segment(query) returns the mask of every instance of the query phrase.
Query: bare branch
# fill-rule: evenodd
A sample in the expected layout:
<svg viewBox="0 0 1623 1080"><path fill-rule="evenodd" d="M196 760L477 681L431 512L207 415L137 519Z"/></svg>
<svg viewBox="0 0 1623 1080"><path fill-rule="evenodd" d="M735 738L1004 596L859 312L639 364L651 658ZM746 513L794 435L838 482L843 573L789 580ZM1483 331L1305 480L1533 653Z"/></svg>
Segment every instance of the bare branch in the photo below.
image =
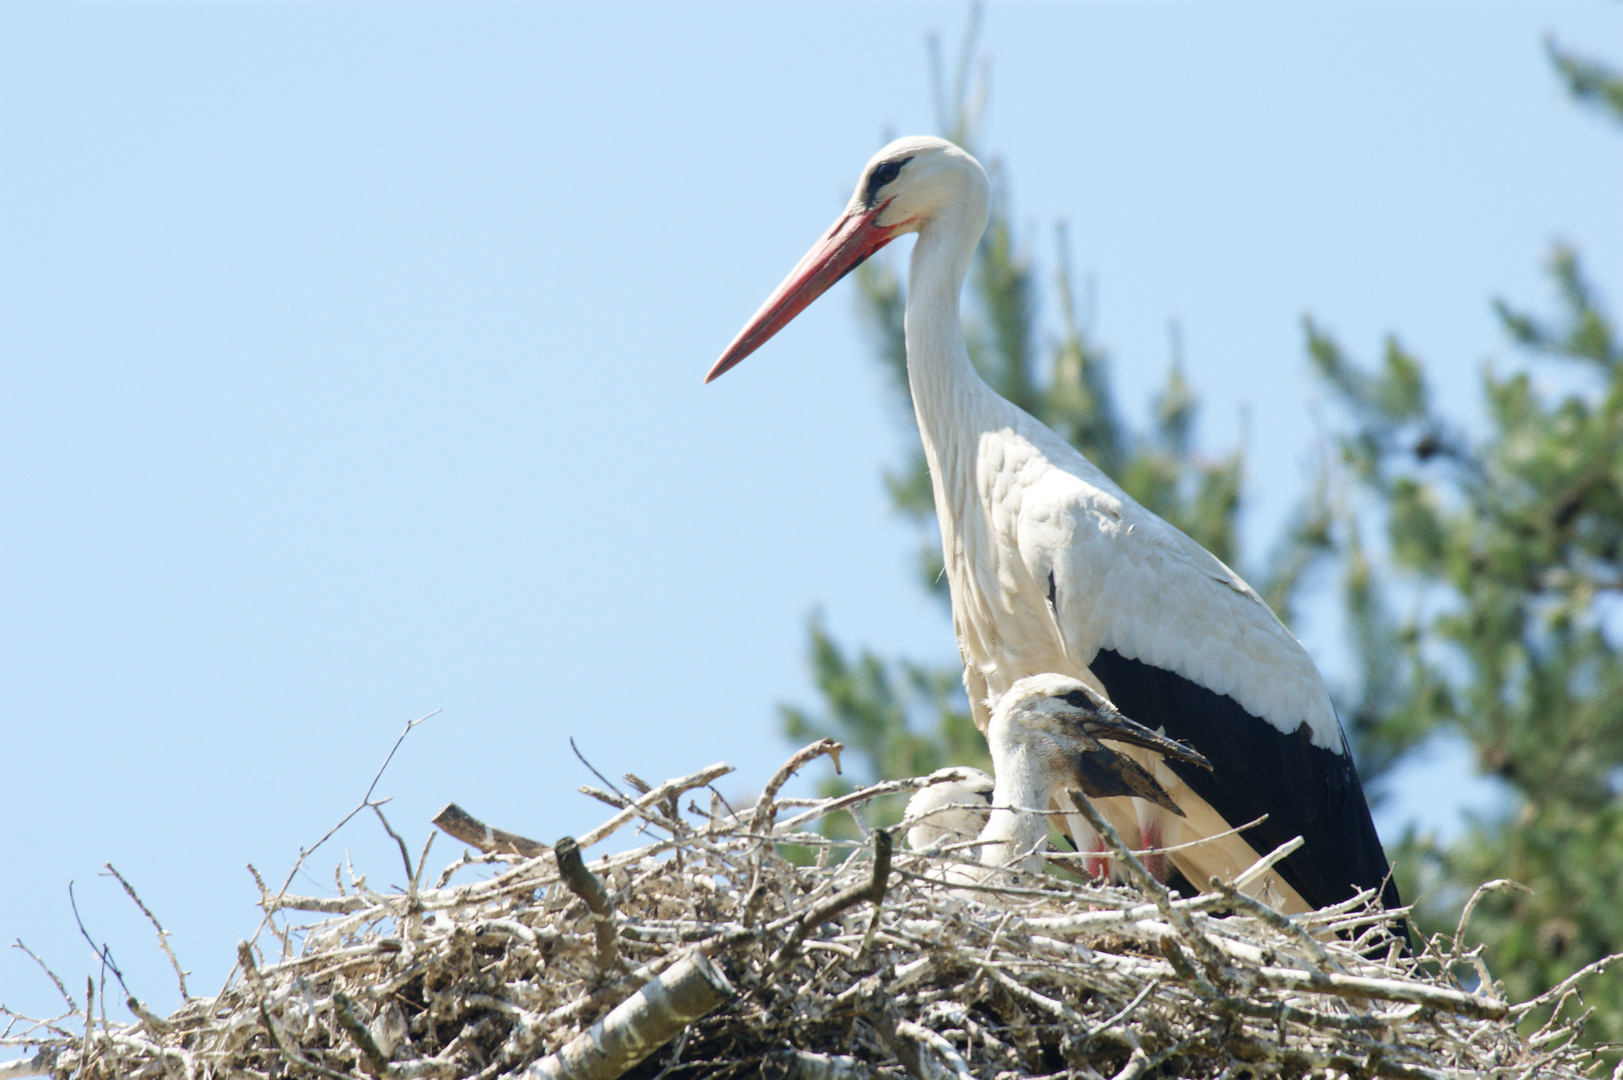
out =
<svg viewBox="0 0 1623 1080"><path fill-rule="evenodd" d="M799 750L777 770L763 789L754 809L750 827L752 832L761 833L769 831L775 818L774 799L784 783L809 762L826 755L833 760L836 773L840 771L840 754L844 748L842 744L831 738L824 738Z"/></svg>
<svg viewBox="0 0 1623 1080"><path fill-rule="evenodd" d="M602 884L585 866L577 843L572 837L563 837L554 846L553 851L562 879L571 891L585 903L593 918L597 944L597 966L604 975L610 972L620 963L617 941L616 916L612 901Z"/></svg>
<svg viewBox="0 0 1623 1080"><path fill-rule="evenodd" d="M455 839L472 846L485 854L496 853L515 855L522 858L536 858L551 850L544 844L488 825L469 814L454 802L446 805L430 822Z"/></svg>

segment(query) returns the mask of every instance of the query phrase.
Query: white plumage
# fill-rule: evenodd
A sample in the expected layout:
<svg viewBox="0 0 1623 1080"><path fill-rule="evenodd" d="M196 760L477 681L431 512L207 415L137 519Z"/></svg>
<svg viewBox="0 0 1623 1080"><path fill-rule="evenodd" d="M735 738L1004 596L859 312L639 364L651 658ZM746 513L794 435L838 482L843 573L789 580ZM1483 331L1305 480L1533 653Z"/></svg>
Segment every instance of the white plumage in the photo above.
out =
<svg viewBox="0 0 1623 1080"><path fill-rule="evenodd" d="M974 767L953 766L936 770L924 778L930 783L915 792L908 802L904 816L909 846L918 851L927 851L976 839L985 826L995 785L993 777Z"/></svg>
<svg viewBox="0 0 1623 1080"><path fill-rule="evenodd" d="M1386 863L1325 685L1305 650L1255 592L1219 559L1139 504L1051 430L992 391L970 365L960 320L959 293L988 216L989 190L984 170L971 156L945 140L914 136L891 143L871 160L846 211L730 345L708 375L712 380L758 347L856 264L902 232L915 232L905 319L909 381L932 482L966 686L977 725L986 731L992 706L1021 679L1041 673L1072 675L1112 698L1126 714L1189 744L1212 760L1214 773L1163 761L1155 751L1131 751L1187 816L1182 819L1146 800L1104 799L1099 808L1123 832L1153 846L1207 837L1267 812L1270 821L1245 840L1235 836L1174 857L1176 869L1197 886L1210 874L1233 875L1281 839L1303 834L1309 844L1261 886L1295 909L1340 900L1358 887L1383 885ZM1077 817L1072 834L1084 849L1098 840Z"/></svg>

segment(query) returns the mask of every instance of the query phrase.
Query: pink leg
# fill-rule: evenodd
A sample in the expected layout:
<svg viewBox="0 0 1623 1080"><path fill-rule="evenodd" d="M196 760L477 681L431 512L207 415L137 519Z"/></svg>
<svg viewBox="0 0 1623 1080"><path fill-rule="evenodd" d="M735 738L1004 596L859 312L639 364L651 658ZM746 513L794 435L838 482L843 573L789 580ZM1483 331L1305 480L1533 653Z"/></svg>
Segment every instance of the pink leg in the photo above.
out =
<svg viewBox="0 0 1623 1080"><path fill-rule="evenodd" d="M1111 864L1113 860L1098 856L1088 858L1085 863L1088 874L1096 880L1106 881L1110 879ZM1107 846L1102 838L1095 837L1093 852L1103 852L1107 850Z"/></svg>
<svg viewBox="0 0 1623 1080"><path fill-rule="evenodd" d="M1166 857L1163 853L1141 856L1142 862L1156 880L1163 883L1167 880ZM1159 825L1150 825L1141 828L1141 847L1145 849L1158 848L1162 846L1162 833Z"/></svg>

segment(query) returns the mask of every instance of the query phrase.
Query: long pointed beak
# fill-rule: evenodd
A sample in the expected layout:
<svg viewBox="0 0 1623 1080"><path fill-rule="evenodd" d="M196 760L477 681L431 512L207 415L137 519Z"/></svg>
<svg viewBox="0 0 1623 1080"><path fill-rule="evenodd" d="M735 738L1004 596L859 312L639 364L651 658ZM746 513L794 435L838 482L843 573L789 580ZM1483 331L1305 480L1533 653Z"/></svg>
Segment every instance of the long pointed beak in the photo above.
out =
<svg viewBox="0 0 1623 1080"><path fill-rule="evenodd" d="M843 215L823 238L805 255L723 353L705 377L706 383L714 380L756 350L846 274L894 238L897 227L879 225L877 219L889 202L873 210Z"/></svg>
<svg viewBox="0 0 1623 1080"><path fill-rule="evenodd" d="M1106 702L1095 707L1077 710L1073 715L1093 745L1072 757L1077 786L1090 798L1132 796L1152 802L1181 817L1185 812L1175 804L1151 774L1131 758L1104 744L1100 740L1153 750L1165 757L1212 769L1207 759L1185 744L1175 741L1132 720Z"/></svg>
<svg viewBox="0 0 1623 1080"><path fill-rule="evenodd" d="M1104 798L1130 796L1153 802L1180 817L1186 816L1150 773L1132 759L1101 744L1098 749L1080 754L1072 761L1078 788L1090 798Z"/></svg>
<svg viewBox="0 0 1623 1080"><path fill-rule="evenodd" d="M1197 751L1183 743L1173 740L1134 721L1114 709L1099 709L1096 715L1085 721L1084 726L1091 736L1160 752L1164 756L1202 767L1209 771L1213 768L1209 761Z"/></svg>

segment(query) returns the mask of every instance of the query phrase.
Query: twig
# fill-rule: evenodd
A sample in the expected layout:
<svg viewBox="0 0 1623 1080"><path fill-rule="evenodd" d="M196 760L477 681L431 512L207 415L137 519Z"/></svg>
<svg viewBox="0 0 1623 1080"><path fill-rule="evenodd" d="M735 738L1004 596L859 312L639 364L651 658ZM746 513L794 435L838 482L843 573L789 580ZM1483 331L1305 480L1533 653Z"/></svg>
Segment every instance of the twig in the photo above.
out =
<svg viewBox="0 0 1623 1080"><path fill-rule="evenodd" d="M395 754L406 738L417 726L441 712L440 708L407 722L373 777L361 801L309 848L301 848L299 854L277 894L278 898L285 893L309 856L321 847L358 814L372 804L372 795ZM249 940L256 941L271 919L274 908L267 906L260 923ZM216 998L225 993L236 973L234 966L227 974L225 983ZM260 882L262 893L265 886Z"/></svg>
<svg viewBox="0 0 1623 1080"><path fill-rule="evenodd" d="M1084 1041L1090 1040L1105 1031L1125 1021L1161 984L1159 980L1152 979L1120 1010L1114 1015L1092 1027L1083 1037Z"/></svg>
<svg viewBox="0 0 1623 1080"><path fill-rule="evenodd" d="M406 738L416 727L439 713L442 709L435 709L429 713L407 722L372 779L361 801L313 845L306 849L302 849L280 891L284 892L307 858L328 841L355 816L373 804L372 795L395 754Z"/></svg>
<svg viewBox="0 0 1623 1080"><path fill-rule="evenodd" d="M1111 850L1115 852L1128 873L1149 896L1161 914L1200 954L1203 961L1213 970L1220 969L1221 963L1207 938L1194 929L1186 913L1174 905L1171 893L1123 843L1113 826L1101 815L1088 797L1080 794L1070 800Z"/></svg>
<svg viewBox="0 0 1623 1080"><path fill-rule="evenodd" d="M155 916L140 898L127 880L115 869L111 863L107 862L104 867L121 885L130 898L153 925L156 931L161 948L168 958L177 976L182 1001L189 1000L189 995L186 984L186 974L182 969L168 939L170 935L161 925Z"/></svg>
<svg viewBox="0 0 1623 1080"><path fill-rule="evenodd" d="M1454 990L1394 979L1372 978L1277 967L1263 967L1257 973L1261 984L1275 988L1327 994L1356 999L1404 1002L1426 1006L1479 1019L1502 1019L1512 1012L1504 1002Z"/></svg>
<svg viewBox="0 0 1623 1080"><path fill-rule="evenodd" d="M87 975L86 982L86 1000L84 1014L85 1020L80 1063L82 1075L89 1076L90 1070L92 1037L94 1032L94 1019L95 987L93 979ZM105 969L105 959L103 965Z"/></svg>
<svg viewBox="0 0 1623 1080"><path fill-rule="evenodd" d="M1246 824L1195 840L1167 846L1131 849L1132 854L1139 858L1175 853L1204 846L1218 840L1245 832L1268 820L1268 815L1264 814ZM1071 851L1067 852L1049 851L1044 854L1049 861L1064 863L1083 861L1089 859L1115 859L1117 854L1113 851ZM978 846L978 841L970 841L967 846Z"/></svg>
<svg viewBox="0 0 1623 1080"><path fill-rule="evenodd" d="M942 1069L949 1075L961 1080L974 1080L968 1065L954 1046L938 1033L918 1023L904 1020L896 1024L895 1032L899 1037L908 1038L930 1048L940 1059Z"/></svg>
<svg viewBox="0 0 1623 1080"><path fill-rule="evenodd" d="M292 894L285 894L275 898L267 898L266 903L272 905L275 910L292 910L314 912L329 914L347 914L368 909L373 906L373 901L362 895L350 895L335 897L311 897Z"/></svg>
<svg viewBox="0 0 1623 1080"><path fill-rule="evenodd" d="M827 755L833 760L836 773L840 773L840 755L844 748L843 744L831 738L823 738L799 750L775 772L763 789L754 809L750 824L750 830L758 834L770 831L775 815L774 800L778 791L798 770L819 757Z"/></svg>
<svg viewBox="0 0 1623 1080"><path fill-rule="evenodd" d="M50 979L69 1008L71 1014L77 1013L77 1004L67 991L61 980L47 964L18 938L14 940L12 947L18 949L31 958Z"/></svg>
<svg viewBox="0 0 1623 1080"><path fill-rule="evenodd" d="M356 1014L353 1001L341 991L335 991L333 995L335 1016L340 1026L355 1044L362 1054L362 1068L373 1076L382 1076L388 1069L388 1057L379 1047L371 1032Z"/></svg>
<svg viewBox="0 0 1623 1080"><path fill-rule="evenodd" d="M1232 885L1238 890L1244 891L1261 878L1278 863L1302 847L1305 842L1302 837L1298 836L1280 845L1233 879Z"/></svg>
<svg viewBox="0 0 1623 1080"><path fill-rule="evenodd" d="M885 796L916 790L945 782L950 778L919 777L899 780L884 781L848 793L844 795L824 800L786 821L777 824L775 831L780 833L795 831L810 822Z"/></svg>
<svg viewBox="0 0 1623 1080"><path fill-rule="evenodd" d="M1556 1000L1580 981L1592 974L1600 974L1612 963L1623 959L1623 954L1614 954L1592 962L1566 978L1549 990L1526 1002L1516 1005L1508 1010L1510 1015L1518 1020L1538 1008Z"/></svg>
<svg viewBox="0 0 1623 1080"><path fill-rule="evenodd" d="M404 840L392 827L383 813L380 805L374 803L370 805L386 832L396 843L405 868L406 878L408 882L415 880L415 875L411 858Z"/></svg>
<svg viewBox="0 0 1623 1080"><path fill-rule="evenodd" d="M872 1065L847 1055L830 1055L789 1048L768 1053L762 1060L761 1067L762 1080L875 1080L876 1071Z"/></svg>
<svg viewBox="0 0 1623 1080"><path fill-rule="evenodd" d="M571 837L563 837L554 846L553 851L562 879L571 891L585 903L593 918L597 947L597 965L600 972L607 974L619 965L615 909L612 902L602 883L584 865L577 842Z"/></svg>
<svg viewBox="0 0 1623 1080"><path fill-rule="evenodd" d="M1478 904L1485 896L1498 891L1516 891L1531 895L1534 891L1524 884L1508 879L1494 879L1477 887L1463 909L1453 939L1453 946L1448 962L1451 967L1461 961L1466 930Z"/></svg>
<svg viewBox="0 0 1623 1080"><path fill-rule="evenodd" d="M121 971L112 957L109 944L97 946L86 928L78 910L73 887L74 883L70 880L68 887L71 909L81 935L100 959L105 968L111 970L127 998L134 999L123 979Z"/></svg>
<svg viewBox="0 0 1623 1080"><path fill-rule="evenodd" d="M420 891L422 879L426 868L427 858L435 839L436 834L431 830L427 836L422 850L417 861L417 870L410 880L409 891L413 895Z"/></svg>
<svg viewBox="0 0 1623 1080"><path fill-rule="evenodd" d="M693 788L705 786L720 777L734 771L732 766L722 763L717 763L699 771L678 779L666 781L650 792L634 801L631 807L617 814L607 822L589 831L578 839L579 847L584 851L615 832L635 816L639 810L658 803L674 795L679 795Z"/></svg>
<svg viewBox="0 0 1623 1080"><path fill-rule="evenodd" d="M1308 950L1317 965L1324 971L1342 971L1341 965L1333 959L1323 945L1296 922L1251 896L1241 892L1232 884L1213 876L1208 879L1210 888L1224 896L1233 906L1246 912L1285 934L1294 938Z"/></svg>
<svg viewBox="0 0 1623 1080"><path fill-rule="evenodd" d="M869 881L863 884L851 886L816 904L802 916L796 929L789 939L771 959L770 966L774 969L780 968L794 956L809 933L818 926L835 918L846 910L864 902L882 904L887 890L891 867L893 838L887 830L875 830L873 835L874 849L873 869Z"/></svg>

